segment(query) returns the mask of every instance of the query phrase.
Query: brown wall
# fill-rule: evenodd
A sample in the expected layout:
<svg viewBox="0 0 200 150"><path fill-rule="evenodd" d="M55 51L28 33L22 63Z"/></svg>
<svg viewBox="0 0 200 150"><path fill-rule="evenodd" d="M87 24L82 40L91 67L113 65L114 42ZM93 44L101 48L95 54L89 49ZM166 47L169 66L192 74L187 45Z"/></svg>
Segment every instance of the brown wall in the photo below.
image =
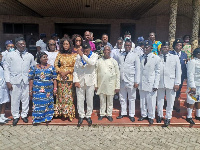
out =
<svg viewBox="0 0 200 150"><path fill-rule="evenodd" d="M4 22L17 23L34 23L39 24L39 32L41 33L45 33L47 34L47 38L50 38L50 35L55 32L54 22L55 23L80 23L107 24L111 24L111 33L110 40L111 44L115 44L117 39L120 35L120 23L135 23L136 25L135 37L142 36L146 39L147 39L148 35L148 33L153 31L156 32L157 36L157 40L163 41L164 40L168 40L169 18L169 16L154 16L146 18L141 18L140 20L120 19L98 19L92 18L94 19L88 18L68 18L48 17L42 18L23 16L17 16L1 15L0 18L0 47L3 48L4 44L4 42L8 39L13 39L14 41L14 38L19 36L19 34L3 34L3 27L2 23ZM177 37L181 37L186 34L191 34L192 28L192 24L191 19L184 16L178 16L177 19L177 30L176 35Z"/></svg>

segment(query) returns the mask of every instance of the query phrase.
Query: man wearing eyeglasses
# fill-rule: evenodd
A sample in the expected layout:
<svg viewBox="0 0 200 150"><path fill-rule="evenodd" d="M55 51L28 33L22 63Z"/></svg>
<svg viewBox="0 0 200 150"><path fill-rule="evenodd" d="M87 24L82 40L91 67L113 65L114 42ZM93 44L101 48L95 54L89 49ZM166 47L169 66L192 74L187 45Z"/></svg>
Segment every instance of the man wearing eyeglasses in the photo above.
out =
<svg viewBox="0 0 200 150"><path fill-rule="evenodd" d="M121 107L121 114L116 118L119 119L120 119L126 116L127 116L127 95L128 93L129 107L129 119L133 122L135 121L135 117L134 119L135 113L135 104L136 94L136 90L138 87L140 80L140 61L138 55L132 51L131 52L132 44L132 43L130 39L127 39L125 42L124 46L125 48L125 52L121 53L118 53L116 59L119 65L120 71L120 90L119 94Z"/></svg>
<svg viewBox="0 0 200 150"><path fill-rule="evenodd" d="M19 110L20 100L22 103L22 109L21 116L22 120L26 123L28 123L27 114L28 114L29 106L29 85L28 78L29 68L34 65L35 65L35 63L33 55L27 52L26 51L26 43L23 37L20 37L15 39L16 47L17 48L14 52L9 52L7 56L5 61L4 66L5 71L4 72L5 80L11 96L11 111L13 118L13 126L16 126L20 117Z"/></svg>

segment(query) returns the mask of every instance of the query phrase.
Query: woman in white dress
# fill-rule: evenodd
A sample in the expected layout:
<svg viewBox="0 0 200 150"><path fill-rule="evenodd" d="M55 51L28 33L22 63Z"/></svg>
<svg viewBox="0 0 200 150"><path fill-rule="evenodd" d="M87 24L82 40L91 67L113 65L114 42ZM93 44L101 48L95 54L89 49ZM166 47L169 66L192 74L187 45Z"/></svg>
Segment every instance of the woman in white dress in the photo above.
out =
<svg viewBox="0 0 200 150"><path fill-rule="evenodd" d="M54 66L54 64L56 57L58 53L58 50L56 50L56 41L52 39L50 39L47 44L47 50L49 51L45 52L48 56L48 62L47 63L53 66Z"/></svg>
<svg viewBox="0 0 200 150"><path fill-rule="evenodd" d="M5 122L12 120L10 119L9 119L5 117L5 113L6 103L9 102L9 96L8 91L4 77L4 70L2 60L2 54L0 51L0 109L1 107L0 114L0 123L2 124L7 123Z"/></svg>

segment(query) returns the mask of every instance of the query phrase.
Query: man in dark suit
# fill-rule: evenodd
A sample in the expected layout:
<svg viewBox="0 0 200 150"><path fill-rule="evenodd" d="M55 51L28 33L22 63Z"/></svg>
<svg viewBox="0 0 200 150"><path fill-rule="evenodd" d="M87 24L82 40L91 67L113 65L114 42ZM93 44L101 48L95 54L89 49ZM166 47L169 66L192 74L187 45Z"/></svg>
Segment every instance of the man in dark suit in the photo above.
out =
<svg viewBox="0 0 200 150"><path fill-rule="evenodd" d="M187 70L186 66L187 58L187 54L183 51L181 51L181 50L183 46L184 41L182 39L178 38L173 42L173 48L174 50L169 52L172 54L177 55L178 55L180 60L182 73L181 78L181 86L180 84L179 89L176 93L175 104L174 109L178 112L180 112L180 107L178 99L180 97L180 93L184 79L187 79Z"/></svg>

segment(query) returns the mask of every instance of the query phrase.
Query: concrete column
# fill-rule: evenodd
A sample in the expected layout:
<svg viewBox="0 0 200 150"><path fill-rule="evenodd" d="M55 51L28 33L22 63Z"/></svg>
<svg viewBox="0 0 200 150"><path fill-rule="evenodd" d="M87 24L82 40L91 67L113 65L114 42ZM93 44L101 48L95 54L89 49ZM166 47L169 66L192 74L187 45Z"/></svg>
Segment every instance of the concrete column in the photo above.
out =
<svg viewBox="0 0 200 150"><path fill-rule="evenodd" d="M172 45L175 40L176 26L177 10L178 4L178 0L170 0L170 12L169 27L169 34L170 50L174 49L172 47Z"/></svg>
<svg viewBox="0 0 200 150"><path fill-rule="evenodd" d="M200 0L192 0L193 13L192 26L192 40L191 44L192 46L192 51L196 48L198 47L198 41L199 25L199 14Z"/></svg>

